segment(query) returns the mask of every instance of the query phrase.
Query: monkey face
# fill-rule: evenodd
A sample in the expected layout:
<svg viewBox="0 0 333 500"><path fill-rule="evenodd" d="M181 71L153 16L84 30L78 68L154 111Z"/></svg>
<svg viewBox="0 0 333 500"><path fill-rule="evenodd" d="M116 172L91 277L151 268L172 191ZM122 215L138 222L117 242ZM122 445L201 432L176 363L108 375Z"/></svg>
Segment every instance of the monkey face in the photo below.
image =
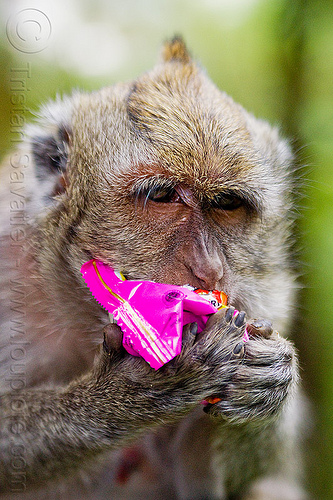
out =
<svg viewBox="0 0 333 500"><path fill-rule="evenodd" d="M124 273L128 278L223 290L237 308L264 314L276 300L289 269L285 248L289 233L291 180L289 171L291 155L287 145L278 136L277 131L253 117L218 90L193 62L183 46L181 51L166 51L164 61L132 84L117 85L89 95L73 96L68 132L66 169L62 174L62 181L57 208L48 215L48 224L54 224L56 212L57 228L61 227L71 268L78 274L82 263L92 257L98 258ZM285 291L286 300L279 299L280 306L277 316L281 317L289 294Z"/></svg>

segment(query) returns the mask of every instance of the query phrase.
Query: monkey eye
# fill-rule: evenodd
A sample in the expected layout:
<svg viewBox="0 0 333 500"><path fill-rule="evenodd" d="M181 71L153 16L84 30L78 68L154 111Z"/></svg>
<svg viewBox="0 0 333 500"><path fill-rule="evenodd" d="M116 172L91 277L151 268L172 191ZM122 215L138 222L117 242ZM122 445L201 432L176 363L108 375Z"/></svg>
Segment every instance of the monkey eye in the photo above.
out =
<svg viewBox="0 0 333 500"><path fill-rule="evenodd" d="M155 202L162 203L173 203L180 202L180 198L175 188L169 187L154 187L150 189L149 190L146 195L146 199L148 199Z"/></svg>
<svg viewBox="0 0 333 500"><path fill-rule="evenodd" d="M235 210L240 207L244 204L242 198L236 195L226 193L222 193L212 198L214 199L210 202L210 206L213 208L217 208L222 210L229 211Z"/></svg>

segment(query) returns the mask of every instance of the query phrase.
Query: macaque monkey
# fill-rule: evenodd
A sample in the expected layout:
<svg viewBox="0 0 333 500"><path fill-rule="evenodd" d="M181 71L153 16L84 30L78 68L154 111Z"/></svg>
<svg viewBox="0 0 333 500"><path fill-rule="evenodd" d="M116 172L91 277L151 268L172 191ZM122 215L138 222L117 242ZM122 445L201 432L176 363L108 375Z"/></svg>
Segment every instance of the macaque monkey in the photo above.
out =
<svg viewBox="0 0 333 500"><path fill-rule="evenodd" d="M216 88L190 56L181 38L176 38L164 45L162 57L154 69L130 83L119 84L91 93L77 93L44 107L39 122L27 129L26 140L4 163L1 174L1 426L0 489L5 498L62 498L66 499L294 500L304 499L298 448L301 401L298 388L298 362L293 345L285 337L294 303L295 282L288 250L293 213L293 156L276 129L257 119ZM198 334L196 323L184 327L182 354L156 371L141 358L128 355L122 346L122 333L94 299L80 276L81 264L94 257L123 272L126 278L222 290L228 295L231 306L211 316L204 331ZM251 339L245 344L242 340L246 324ZM210 404L204 406L199 403L209 397Z"/></svg>

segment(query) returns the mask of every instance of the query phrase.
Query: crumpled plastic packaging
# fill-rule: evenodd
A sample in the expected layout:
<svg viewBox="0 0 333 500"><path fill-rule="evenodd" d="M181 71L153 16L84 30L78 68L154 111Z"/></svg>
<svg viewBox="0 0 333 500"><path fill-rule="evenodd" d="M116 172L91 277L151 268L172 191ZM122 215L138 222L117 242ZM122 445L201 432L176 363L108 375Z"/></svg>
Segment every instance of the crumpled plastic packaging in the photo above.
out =
<svg viewBox="0 0 333 500"><path fill-rule="evenodd" d="M85 263L81 269L82 274L87 285L95 298L113 317L122 330L123 334L123 345L130 354L143 357L154 369L158 369L181 352L183 326L189 323L198 322L198 332L203 330L210 315L216 312L219 307L226 306L227 296L222 292L215 291L210 293L204 290L195 290L187 286L177 286L146 281L138 281L126 280L109 266L98 260L93 259Z"/></svg>

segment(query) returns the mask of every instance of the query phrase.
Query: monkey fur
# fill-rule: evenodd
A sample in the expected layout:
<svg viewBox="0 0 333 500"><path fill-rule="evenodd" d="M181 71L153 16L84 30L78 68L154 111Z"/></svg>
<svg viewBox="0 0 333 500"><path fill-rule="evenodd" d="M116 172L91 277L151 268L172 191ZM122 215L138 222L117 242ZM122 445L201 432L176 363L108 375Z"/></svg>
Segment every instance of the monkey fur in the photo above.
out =
<svg viewBox="0 0 333 500"><path fill-rule="evenodd" d="M159 64L133 82L120 84L91 93L77 93L42 108L40 122L29 127L22 145L6 160L1 171L1 448L0 487L3 498L129 499L232 500L300 500L306 498L301 486L301 468L298 447L302 403L298 388L298 362L293 345L285 339L294 303L295 281L290 262L289 249L293 219L293 156L276 129L257 119L217 88L190 56L182 39L176 38L165 44ZM156 372L142 359L128 355L121 346L121 332L92 297L80 274L80 266L91 258L99 259L122 271L127 278L224 290L233 306L244 312L233 317L233 308L212 315L204 332L197 336L195 323L184 328L182 354ZM200 401L214 395L222 399L203 408ZM251 334L246 346L240 344L246 323ZM269 318L280 335L265 321L261 317Z"/></svg>

